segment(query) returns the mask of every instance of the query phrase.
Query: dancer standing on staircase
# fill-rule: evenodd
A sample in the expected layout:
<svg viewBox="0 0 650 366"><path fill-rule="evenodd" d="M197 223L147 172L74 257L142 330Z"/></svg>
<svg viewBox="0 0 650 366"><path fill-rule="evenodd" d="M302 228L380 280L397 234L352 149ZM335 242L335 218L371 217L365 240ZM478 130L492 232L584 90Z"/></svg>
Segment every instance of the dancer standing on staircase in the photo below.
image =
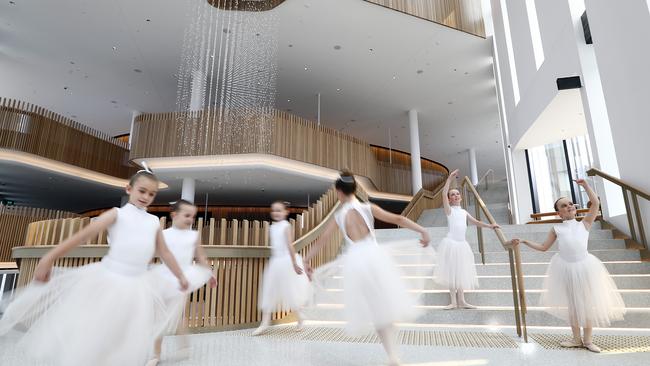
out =
<svg viewBox="0 0 650 366"><path fill-rule="evenodd" d="M588 243L589 231L597 217L600 203L596 194L585 180L579 179L575 182L586 190L591 204L588 214L580 222L576 220L576 207L568 198L562 197L555 202L554 207L563 221L551 229L546 240L541 244L528 240L513 239L512 243L517 246L520 242L538 251L547 251L557 240L560 252L553 256L547 270L547 276L544 282L544 291L539 302L551 314L568 322L571 326L574 340L561 342L562 346L567 348L584 347L593 352L600 353L600 348L592 343L592 327L608 327L612 321L621 320L625 312L625 304L606 268L598 258L588 252ZM581 338L581 327L585 335Z"/></svg>
<svg viewBox="0 0 650 366"><path fill-rule="evenodd" d="M19 291L0 321L0 335L16 331L18 344L29 355L55 365L75 366L104 365L144 365L151 353L154 339L168 321L161 296L155 291L147 268L156 251L177 279L181 289L187 289L188 283L174 257L165 244L158 218L145 210L154 201L160 181L149 170L141 170L133 176L126 188L129 199L127 205L104 212L88 225L53 248L39 262L34 271L34 281ZM72 269L52 268L57 260L73 249L104 231L108 230L109 248L102 261Z"/></svg>
<svg viewBox="0 0 650 366"><path fill-rule="evenodd" d="M458 170L451 172L442 190L442 198L444 210L448 223L448 234L440 243L438 249L438 264L434 272L437 283L449 289L450 293L450 305L446 306L444 310L457 309L472 309L477 308L465 301L464 291L478 288L478 280L475 265L474 254L469 244L466 240L467 220L477 226L494 229L499 228L497 224L487 224L477 220L460 206L462 199L459 189L450 189L451 182L458 176Z"/></svg>
<svg viewBox="0 0 650 366"><path fill-rule="evenodd" d="M174 283L175 278L172 272L165 265L154 265L150 272L154 277L154 285L162 296L169 315L169 324L164 333L175 333L183 336L188 332L182 325L183 308L186 302L188 294L203 286L208 280L211 287L216 287L216 278L212 273L211 266L203 249L200 244L200 237L199 232L191 229L197 212L197 207L189 201L181 199L175 202L171 207L172 226L163 231L165 241L188 280L189 288L185 291L181 291ZM163 333L156 340L154 347L154 356L145 366L156 366L160 361ZM185 338L181 338L183 345L187 351L187 342ZM193 264L193 258L197 259L197 265Z"/></svg>
<svg viewBox="0 0 650 366"><path fill-rule="evenodd" d="M405 217L390 213L373 204L361 202L355 197L356 181L350 172L344 171L336 181L335 186L341 206L335 214L335 220L330 222L319 239L314 245L306 257L306 270L311 274L310 260L318 253L338 227L344 235L347 249L342 259L343 265L345 313L347 322L347 330L350 334L357 335L375 329L389 358L390 365L398 365L396 322L412 320L416 316L415 302L409 295L397 267L386 251L377 244L374 232L373 218L414 230L421 234L420 244L426 248L430 240L428 232L424 228Z"/></svg>
<svg viewBox="0 0 650 366"><path fill-rule="evenodd" d="M261 325L251 334L255 336L265 333L271 323L271 316L274 311L294 311L298 318L297 330L302 330L303 320L301 310L308 303L310 286L309 280L304 270L302 259L294 250L293 245L294 237L291 226L287 219L288 215L287 202L276 201L271 206L271 217L274 222L270 228L270 238L272 250L272 255L264 272L259 307L263 314Z"/></svg>

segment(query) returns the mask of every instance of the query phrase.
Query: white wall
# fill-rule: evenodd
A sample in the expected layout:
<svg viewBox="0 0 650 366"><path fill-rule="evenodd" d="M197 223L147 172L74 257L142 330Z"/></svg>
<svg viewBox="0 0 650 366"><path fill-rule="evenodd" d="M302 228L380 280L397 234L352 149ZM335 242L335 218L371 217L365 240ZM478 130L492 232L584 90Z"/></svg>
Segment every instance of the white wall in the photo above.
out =
<svg viewBox="0 0 650 366"><path fill-rule="evenodd" d="M624 138L616 137L609 127L610 115L601 84L599 70L593 46L585 44L579 17L584 9L583 0L567 0L555 1L535 0L535 4L544 54L544 61L538 69L536 68L526 2L522 0L491 0L495 44L498 56L495 60L499 67L503 98L503 106L511 146L515 147L558 93L556 79L561 77L580 76L584 85L581 92L587 126L595 159L594 166L606 171L615 176L619 174L618 163L623 159L630 160L626 151L616 154ZM606 216L618 216L623 210L621 193L614 187L599 183L598 189L604 204ZM532 211L532 204L528 185L523 184L522 177L515 174L519 169L515 168L508 178L518 183L514 190L520 207L519 218L527 217ZM507 8L520 100L516 103L506 41L503 11L504 4ZM609 7L621 6L619 2L600 0L588 0L590 4L597 3L605 18L610 11ZM650 61L650 56L635 48L635 54L617 57L635 58L639 64L629 65L632 69L641 67L641 63ZM625 12L619 9L621 20L608 19L609 24L602 29L607 32L609 27L618 27L618 22L628 23ZM650 31L644 28L645 45L649 44ZM521 169L523 158L513 159L513 164ZM614 88L607 93L621 97L621 91ZM606 79L619 80L622 76L613 74ZM615 126L616 130L629 128L631 126ZM639 7L646 0L634 0ZM558 141L563 138L561 131L557 131ZM615 60L607 60L613 65L621 65ZM650 83L639 81L639 88ZM604 53L612 57L610 50L603 49ZM645 27L650 26L650 22L645 20ZM616 115L616 119L629 117ZM602 84L609 88L609 81ZM650 102L650 98L644 95L645 100ZM640 11L635 9L637 19Z"/></svg>
<svg viewBox="0 0 650 366"><path fill-rule="evenodd" d="M594 49L604 94L621 179L645 191L650 192L650 127L650 13L646 0L607 1L603 0L586 0L585 3L594 45ZM650 205L646 200L644 204L646 236L650 236Z"/></svg>

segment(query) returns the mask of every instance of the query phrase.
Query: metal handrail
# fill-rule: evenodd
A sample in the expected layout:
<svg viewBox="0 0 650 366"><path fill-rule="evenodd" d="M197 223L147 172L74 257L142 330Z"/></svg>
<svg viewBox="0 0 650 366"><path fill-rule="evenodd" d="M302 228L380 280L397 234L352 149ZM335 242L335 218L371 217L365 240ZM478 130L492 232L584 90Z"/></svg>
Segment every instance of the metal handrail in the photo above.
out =
<svg viewBox="0 0 650 366"><path fill-rule="evenodd" d="M621 188L624 200L630 233L633 240L643 246L643 251L647 256L649 247L645 232L643 216L639 206L638 197L640 197L650 202L650 194L628 184L619 179L614 177L595 168L592 168L587 171L588 176L598 176L615 184ZM632 208L634 211L634 219L632 215ZM630 200L633 202L631 207Z"/></svg>
<svg viewBox="0 0 650 366"><path fill-rule="evenodd" d="M517 333L520 337L523 336L525 342L528 342L527 333L526 318L527 308L523 275L521 264L521 255L519 246L512 246L511 242L507 240L502 230L499 228L494 231L504 249L508 252L512 286L514 309ZM463 196L467 198L471 194L475 202L475 216L477 220L480 219L480 213L482 212L490 224L496 224L496 221L487 207L469 178L465 176L462 181L460 187L463 193ZM482 229L477 226L477 233L479 249L483 263L485 265L485 256ZM464 200L465 208L467 208L467 200Z"/></svg>
<svg viewBox="0 0 650 366"><path fill-rule="evenodd" d="M486 191L489 187L488 184L487 176L490 174L492 174L492 183L494 183L494 170L490 168L484 173L475 186L478 187L481 185L484 180L485 180L485 187Z"/></svg>

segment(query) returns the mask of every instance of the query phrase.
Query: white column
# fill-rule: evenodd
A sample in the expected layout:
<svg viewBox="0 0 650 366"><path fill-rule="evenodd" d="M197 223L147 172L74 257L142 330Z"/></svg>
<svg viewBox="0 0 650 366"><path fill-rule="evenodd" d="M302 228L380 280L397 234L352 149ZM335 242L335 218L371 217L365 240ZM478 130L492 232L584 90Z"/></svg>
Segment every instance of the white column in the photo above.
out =
<svg viewBox="0 0 650 366"><path fill-rule="evenodd" d="M477 169L476 152L475 148L470 148L468 151L469 166L470 176L470 180L471 182L475 187L478 183L478 173Z"/></svg>
<svg viewBox="0 0 650 366"><path fill-rule="evenodd" d="M412 184L413 194L416 194L422 187L421 157L420 150L418 116L417 111L413 109L408 111L409 121L410 141Z"/></svg>
<svg viewBox="0 0 650 366"><path fill-rule="evenodd" d="M181 198L190 202L194 203L195 199L195 179L193 178L183 178L182 187Z"/></svg>
<svg viewBox="0 0 650 366"><path fill-rule="evenodd" d="M134 124L135 120L141 113L140 111L132 111L132 117L130 129L128 147L129 145L129 149L131 149L131 147L133 139Z"/></svg>

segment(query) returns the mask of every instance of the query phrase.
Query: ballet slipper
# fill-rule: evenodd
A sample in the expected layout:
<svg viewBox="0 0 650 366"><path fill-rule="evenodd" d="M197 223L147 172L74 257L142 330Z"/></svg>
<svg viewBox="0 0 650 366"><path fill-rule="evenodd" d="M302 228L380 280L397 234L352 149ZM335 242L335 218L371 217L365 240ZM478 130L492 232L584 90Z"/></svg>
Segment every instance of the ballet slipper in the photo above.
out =
<svg viewBox="0 0 650 366"><path fill-rule="evenodd" d="M458 307L457 305L452 303L453 304L450 304L442 308L444 310L452 310L457 308Z"/></svg>
<svg viewBox="0 0 650 366"><path fill-rule="evenodd" d="M389 359L388 366L400 366L401 364L401 360L398 359L400 358L392 357Z"/></svg>
<svg viewBox="0 0 650 366"><path fill-rule="evenodd" d="M585 346L580 341L579 343L574 341L575 340L567 340L569 341L564 341L560 343L560 346L566 348L577 348Z"/></svg>
<svg viewBox="0 0 650 366"><path fill-rule="evenodd" d="M256 330L252 332L252 336L257 336L261 335L267 331L269 327L268 325L260 325Z"/></svg>
<svg viewBox="0 0 650 366"><path fill-rule="evenodd" d="M160 361L160 359L156 357L153 358L147 362L145 366L157 366Z"/></svg>
<svg viewBox="0 0 650 366"><path fill-rule="evenodd" d="M584 347L591 352L596 353L601 353L601 349L599 347L592 343L588 343L590 344L584 344Z"/></svg>
<svg viewBox="0 0 650 366"><path fill-rule="evenodd" d="M458 306L458 307L462 309L477 309L477 306L467 303L463 303Z"/></svg>
<svg viewBox="0 0 650 366"><path fill-rule="evenodd" d="M304 321L301 319L300 318L297 322L297 324L295 330L296 332L300 332L304 330Z"/></svg>

